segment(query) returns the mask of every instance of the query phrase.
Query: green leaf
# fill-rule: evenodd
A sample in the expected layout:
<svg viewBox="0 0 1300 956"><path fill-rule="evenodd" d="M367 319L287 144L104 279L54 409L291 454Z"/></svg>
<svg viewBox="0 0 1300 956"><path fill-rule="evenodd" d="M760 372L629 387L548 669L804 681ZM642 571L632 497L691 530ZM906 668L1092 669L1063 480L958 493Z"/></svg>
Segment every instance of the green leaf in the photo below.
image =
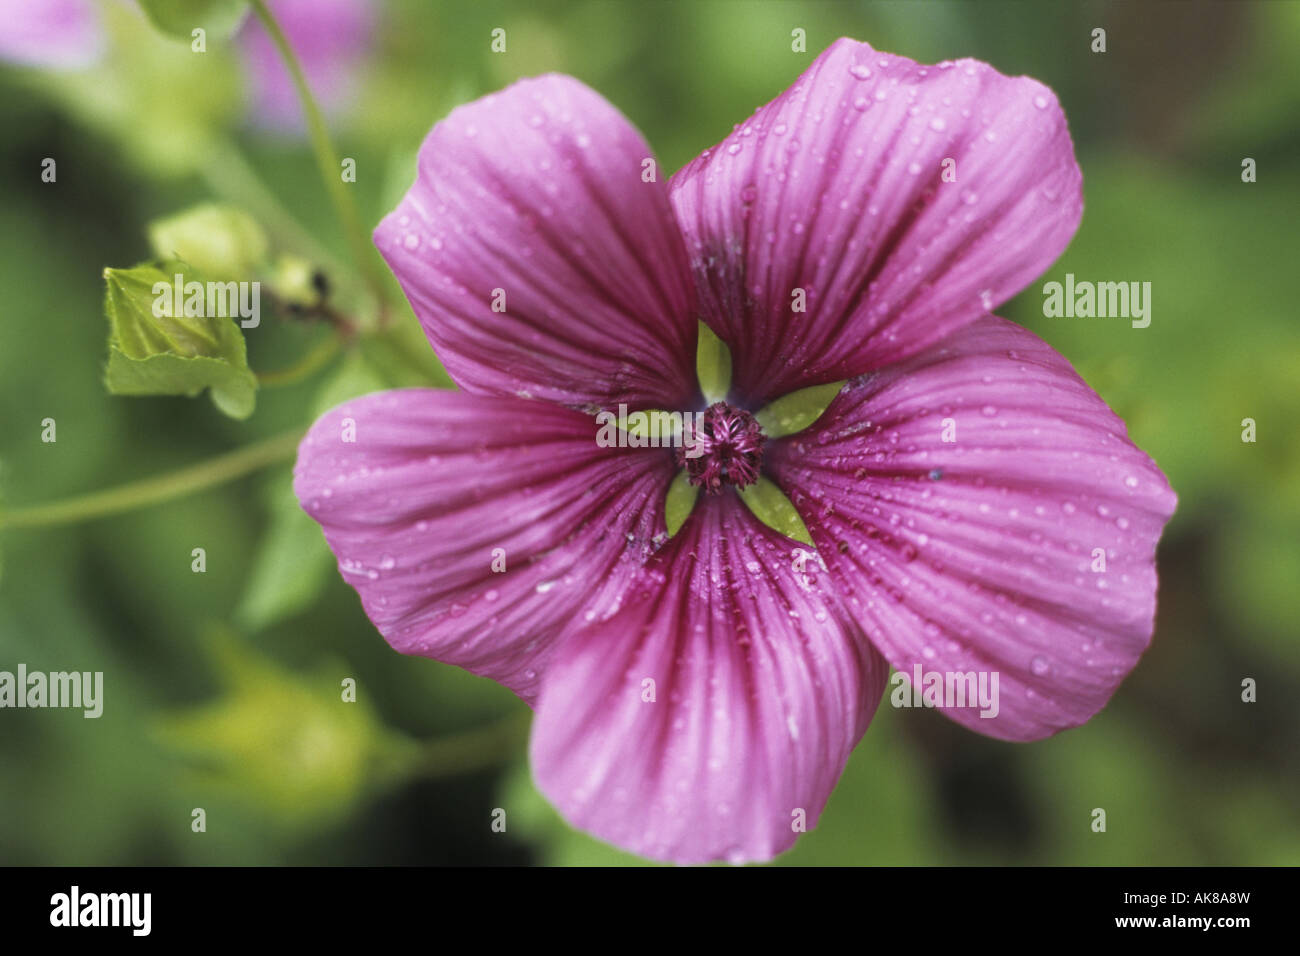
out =
<svg viewBox="0 0 1300 956"><path fill-rule="evenodd" d="M260 630L304 610L318 597L330 579L334 561L320 528L301 508L293 492L291 471L287 468L267 485L269 525L259 544L251 566L245 591L235 612L235 618L239 625L250 630Z"/></svg>
<svg viewBox="0 0 1300 956"><path fill-rule="evenodd" d="M149 20L161 31L175 37L190 39L194 29L199 28L217 36L226 36L233 32L246 11L246 0L139 0L141 6Z"/></svg>
<svg viewBox="0 0 1300 956"><path fill-rule="evenodd" d="M175 261L126 269L104 269L106 287L105 312L110 325L109 358L104 382L111 393L121 395L194 395L210 387L214 403L225 415L241 419L250 416L255 406L257 382L247 363L246 348L242 332L231 317L187 315L186 302L172 303L173 297L162 290L174 290L178 274L183 287L202 281L195 270L181 262Z"/></svg>
<svg viewBox="0 0 1300 956"><path fill-rule="evenodd" d="M204 203L151 223L148 227L149 240L155 255L161 258L183 260L210 278L221 280L247 280L266 263L269 245L266 235L256 220L239 208L215 203Z"/></svg>
<svg viewBox="0 0 1300 956"><path fill-rule="evenodd" d="M313 399L311 413L315 418L328 410L353 399L390 388L390 383L365 355L360 350L349 352L337 368L322 384Z"/></svg>

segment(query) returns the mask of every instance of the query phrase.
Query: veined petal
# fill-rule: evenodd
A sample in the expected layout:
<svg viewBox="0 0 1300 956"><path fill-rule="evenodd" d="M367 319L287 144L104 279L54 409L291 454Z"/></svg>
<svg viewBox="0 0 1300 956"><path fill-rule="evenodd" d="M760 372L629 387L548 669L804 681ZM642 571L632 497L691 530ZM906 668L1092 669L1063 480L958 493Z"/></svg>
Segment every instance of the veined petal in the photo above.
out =
<svg viewBox="0 0 1300 956"><path fill-rule="evenodd" d="M1128 439L1125 425L1054 350L1030 332L1000 318L986 317L908 361L851 383L808 431L771 443L768 456L774 475L801 513L820 552L871 640L901 673L998 674L998 715L981 717L976 706L944 707L950 717L981 733L1010 740L1032 740L1083 723L1102 708L1145 650L1152 634L1157 582L1154 558L1157 541L1177 499L1154 462Z"/></svg>
<svg viewBox="0 0 1300 956"><path fill-rule="evenodd" d="M431 388L380 392L337 407L318 419L302 442L295 472L295 491L306 512L320 523L345 579L358 591L368 616L394 649L454 664L502 683L531 703L554 640L574 619L606 613L664 532L663 501L674 467L664 449L600 448L593 417L545 402L484 398Z"/></svg>
<svg viewBox="0 0 1300 956"><path fill-rule="evenodd" d="M612 105L570 76L550 75L524 81L457 109L433 129L420 149L418 181L375 231L375 243L394 271L447 371L466 392L501 395L522 394L577 406L685 409L697 406L694 368L697 328L687 259L661 176L642 180L655 161L643 138Z"/></svg>
<svg viewBox="0 0 1300 956"><path fill-rule="evenodd" d="M531 756L536 784L572 824L622 848L652 858L681 862L766 860L792 845L803 825L811 829L881 696L889 669L825 587L815 559L792 556L792 542L756 521L730 494L701 501L678 535L653 559L628 602L615 616L591 625L560 643L547 673L533 729Z"/></svg>
<svg viewBox="0 0 1300 956"><path fill-rule="evenodd" d="M1008 78L974 59L927 66L843 38L828 48L792 86L672 178L672 200L687 240L705 319L732 350L735 373L733 395L753 408L803 387L846 379L905 358L997 307L1045 270L1066 247L1082 216L1081 177L1062 111L1052 91L1030 77Z"/></svg>

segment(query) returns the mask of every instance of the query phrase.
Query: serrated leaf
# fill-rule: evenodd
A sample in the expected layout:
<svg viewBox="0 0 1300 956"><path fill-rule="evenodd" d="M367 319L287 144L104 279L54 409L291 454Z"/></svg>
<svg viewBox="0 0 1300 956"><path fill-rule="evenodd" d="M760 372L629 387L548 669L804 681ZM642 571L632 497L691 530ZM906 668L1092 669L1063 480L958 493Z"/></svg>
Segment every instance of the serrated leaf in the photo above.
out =
<svg viewBox="0 0 1300 956"><path fill-rule="evenodd" d="M173 302L178 275L183 294L190 283L200 283L206 292L208 286L188 264L174 261L125 269L105 269L105 313L110 325L109 354L105 383L110 393L129 396L168 395L194 396L206 388L211 390L213 402L225 415L241 419L250 416L255 406L257 382L248 365L243 334L232 317L187 315L184 302Z"/></svg>
<svg viewBox="0 0 1300 956"><path fill-rule="evenodd" d="M210 388L214 405L225 415L240 420L248 418L255 409L257 383L255 377L246 368L241 370L219 360L200 357L186 358L165 354L150 356L144 359L131 359L111 345L105 379L106 385L111 393L124 396L180 395L194 397L205 388Z"/></svg>
<svg viewBox="0 0 1300 956"><path fill-rule="evenodd" d="M153 221L148 227L149 240L155 254L161 258L183 260L208 277L219 280L247 280L265 264L270 244L265 233L254 217L235 207L216 203L203 203L168 217Z"/></svg>
<svg viewBox="0 0 1300 956"><path fill-rule="evenodd" d="M139 0L141 7L150 21L161 31L175 37L190 39L194 29L201 28L214 36L227 36L233 32L246 12L246 0Z"/></svg>

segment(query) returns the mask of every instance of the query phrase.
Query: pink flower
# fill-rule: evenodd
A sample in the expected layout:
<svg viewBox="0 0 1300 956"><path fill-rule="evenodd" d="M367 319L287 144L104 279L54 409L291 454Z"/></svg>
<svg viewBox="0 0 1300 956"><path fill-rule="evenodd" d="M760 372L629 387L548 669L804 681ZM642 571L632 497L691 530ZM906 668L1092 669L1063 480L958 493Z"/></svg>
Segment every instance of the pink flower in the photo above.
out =
<svg viewBox="0 0 1300 956"><path fill-rule="evenodd" d="M985 735L1026 742L1084 723L1101 709L1149 644L1155 607L1154 547L1176 499L1156 465L1127 439L1125 425L1055 351L1031 333L989 313L1049 267L1081 220L1081 177L1061 109L1049 88L969 60L928 67L840 39L792 87L666 182L649 176L651 152L637 131L602 97L568 76L533 78L456 110L425 139L416 183L374 235L460 392L403 389L354 400L322 416L301 444L295 492L322 529L373 623L396 650L455 664L504 684L536 709L530 753L536 784L573 825L640 855L679 862L771 859L814 823L883 694L889 670L1000 675L997 717L941 699L946 715ZM601 448L591 412L625 403L632 409L703 410L693 369L699 316L731 347L735 378L725 405L708 410L704 458L679 460L669 448ZM792 390L850 380L813 427L786 437L763 436L752 413ZM756 520L736 493L761 469L800 511L820 557ZM682 466L707 490L677 534L666 538L664 492ZM790 308L800 288L808 308Z"/></svg>
<svg viewBox="0 0 1300 956"><path fill-rule="evenodd" d="M268 0L270 8L295 53L314 95L327 114L337 116L351 106L357 91L360 70L372 47L378 0ZM92 66L103 54L108 40L94 0L0 0L0 59L47 68L74 69ZM250 13L246 16L236 38L250 86L250 114L259 125L299 133L305 129L298 94L278 52L258 19ZM152 29L141 18L140 29Z"/></svg>
<svg viewBox="0 0 1300 956"><path fill-rule="evenodd" d="M104 39L94 0L0 0L0 59L31 66L59 69L79 69L93 64L103 52Z"/></svg>
<svg viewBox="0 0 1300 956"><path fill-rule="evenodd" d="M269 6L301 64L310 87L326 114L338 115L351 105L355 97L360 69L372 46L376 10L374 0L270 0ZM248 17L238 37L250 83L252 113L259 125L299 132L306 128L296 90L275 46L256 17Z"/></svg>

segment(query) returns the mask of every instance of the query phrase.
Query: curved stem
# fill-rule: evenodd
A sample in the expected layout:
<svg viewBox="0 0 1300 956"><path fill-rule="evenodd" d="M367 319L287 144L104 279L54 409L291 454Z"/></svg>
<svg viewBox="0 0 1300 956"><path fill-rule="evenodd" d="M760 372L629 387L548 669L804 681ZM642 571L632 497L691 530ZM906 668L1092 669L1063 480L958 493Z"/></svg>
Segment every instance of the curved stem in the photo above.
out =
<svg viewBox="0 0 1300 956"><path fill-rule="evenodd" d="M304 380L326 365L338 353L340 346L339 338L333 334L318 344L297 362L287 368L255 373L260 387L274 387L295 384Z"/></svg>
<svg viewBox="0 0 1300 956"><path fill-rule="evenodd" d="M304 432L295 430L172 472L54 503L32 506L0 514L0 529L45 527L69 524L124 512L191 494L237 478L293 457Z"/></svg>
<svg viewBox="0 0 1300 956"><path fill-rule="evenodd" d="M294 217L260 178L243 154L233 144L225 143L215 147L211 157L201 171L208 185L214 192L232 202L246 206L253 210L276 238L307 255L320 265L338 272L344 271L341 263Z"/></svg>
<svg viewBox="0 0 1300 956"><path fill-rule="evenodd" d="M330 140L327 127L297 58L281 29L263 0L251 0L252 7L281 56L297 90L321 176L344 228L353 256L362 275L370 284L378 300L382 298L382 282L373 265L369 243L351 196L342 180L339 160Z"/></svg>
<svg viewBox="0 0 1300 956"><path fill-rule="evenodd" d="M499 765L525 748L531 712L514 714L488 726L452 736L438 738L423 743L416 754L418 774L427 778L438 778L471 772Z"/></svg>

